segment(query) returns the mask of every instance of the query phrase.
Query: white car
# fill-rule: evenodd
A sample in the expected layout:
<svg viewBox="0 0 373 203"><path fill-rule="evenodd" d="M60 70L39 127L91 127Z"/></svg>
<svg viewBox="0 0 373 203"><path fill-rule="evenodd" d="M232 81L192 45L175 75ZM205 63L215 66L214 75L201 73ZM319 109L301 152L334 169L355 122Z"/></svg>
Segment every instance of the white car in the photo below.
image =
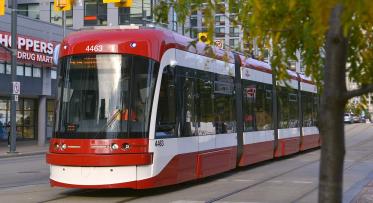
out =
<svg viewBox="0 0 373 203"><path fill-rule="evenodd" d="M353 114L347 113L345 113L344 116L344 122L347 123L353 123L354 122L353 119Z"/></svg>

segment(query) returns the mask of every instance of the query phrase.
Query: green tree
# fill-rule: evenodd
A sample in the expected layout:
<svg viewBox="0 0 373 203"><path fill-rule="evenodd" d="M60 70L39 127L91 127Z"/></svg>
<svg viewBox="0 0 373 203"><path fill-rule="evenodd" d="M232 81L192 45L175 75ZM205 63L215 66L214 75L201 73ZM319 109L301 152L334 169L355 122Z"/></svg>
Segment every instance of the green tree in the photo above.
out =
<svg viewBox="0 0 373 203"><path fill-rule="evenodd" d="M322 143L319 185L319 202L342 202L343 165L345 153L345 143L343 119L345 106L349 99L373 91L373 8L370 0L227 0L229 12L237 12L237 17L230 19L234 25L240 25L244 34L244 43L249 45L251 50L254 39L261 49L270 48L273 54L271 60L272 66L279 79L287 79L286 69L288 60L298 60L295 54L298 49L306 69L306 75L310 75L321 89L320 128ZM162 11L169 11L163 7L173 6L181 23L195 9L207 11L205 16L210 39L212 38L214 29L214 17L213 12L220 0L170 0L162 3ZM358 89L348 91L346 87L346 77L358 84ZM165 12L158 12L158 16L166 16Z"/></svg>

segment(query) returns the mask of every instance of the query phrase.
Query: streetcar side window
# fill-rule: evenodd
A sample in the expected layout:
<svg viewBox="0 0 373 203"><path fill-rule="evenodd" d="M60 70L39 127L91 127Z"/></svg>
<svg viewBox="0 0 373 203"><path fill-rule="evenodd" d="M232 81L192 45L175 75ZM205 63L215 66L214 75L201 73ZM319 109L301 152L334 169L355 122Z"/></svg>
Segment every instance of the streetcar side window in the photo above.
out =
<svg viewBox="0 0 373 203"><path fill-rule="evenodd" d="M177 71L177 110L179 117L180 133L179 137L188 137L197 135L196 127L197 127L196 123L197 119L195 108L195 100L196 95L195 88L195 72L194 70L181 67L177 67L176 71Z"/></svg>
<svg viewBox="0 0 373 203"><path fill-rule="evenodd" d="M198 135L210 135L215 134L214 119L214 108L213 91L213 87L212 74L202 71L197 72L198 77L196 80L196 91L197 89L196 104L197 119L198 127Z"/></svg>
<svg viewBox="0 0 373 203"><path fill-rule="evenodd" d="M176 129L176 106L175 83L175 72L173 67L167 66L163 72L160 90L159 94L159 98L157 114L156 131L156 137L172 137L177 136Z"/></svg>
<svg viewBox="0 0 373 203"><path fill-rule="evenodd" d="M317 94L313 94L313 122L314 120L313 126L318 126L318 121L319 105L319 95Z"/></svg>
<svg viewBox="0 0 373 203"><path fill-rule="evenodd" d="M256 91L256 87L253 83L248 81L244 81L243 84L243 105L244 125L244 132L247 132L254 131L254 122L255 114L254 116L255 110L255 103Z"/></svg>
<svg viewBox="0 0 373 203"><path fill-rule="evenodd" d="M272 87L273 86L259 83L257 84L256 105L255 111L256 129L259 131L264 130L268 130L273 129L272 126Z"/></svg>
<svg viewBox="0 0 373 203"><path fill-rule="evenodd" d="M250 81L243 81L243 95L244 99L243 101L244 123L244 132L257 131L268 130L273 129L272 120L272 86L266 84Z"/></svg>
<svg viewBox="0 0 373 203"><path fill-rule="evenodd" d="M303 127L310 127L317 126L317 122L318 104L318 95L310 92L302 92L302 109L303 123Z"/></svg>
<svg viewBox="0 0 373 203"><path fill-rule="evenodd" d="M280 129L287 128L294 128L299 127L299 110L298 103L297 90L292 89L285 87L279 87L278 90L278 114L279 118L278 120Z"/></svg>
<svg viewBox="0 0 373 203"><path fill-rule="evenodd" d="M214 102L214 125L216 134L221 134L232 133L236 132L235 109L235 101L233 91L234 90L233 77L223 75L215 74L214 89L214 96L213 94Z"/></svg>

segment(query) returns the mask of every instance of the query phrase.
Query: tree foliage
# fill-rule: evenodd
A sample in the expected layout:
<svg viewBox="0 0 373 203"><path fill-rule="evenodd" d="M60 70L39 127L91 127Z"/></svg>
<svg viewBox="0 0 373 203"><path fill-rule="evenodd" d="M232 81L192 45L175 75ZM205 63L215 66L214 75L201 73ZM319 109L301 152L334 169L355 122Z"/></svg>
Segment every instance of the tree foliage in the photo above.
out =
<svg viewBox="0 0 373 203"><path fill-rule="evenodd" d="M252 50L254 40L262 50L267 49L271 49L273 53L272 62L278 73L280 78L285 78L289 60L298 60L295 54L298 49L301 54L302 62L305 67L306 75L311 75L320 87L322 79L323 72L325 53L324 49L326 33L328 29L331 10L335 5L340 4L344 5L342 18L343 24L343 33L349 42L347 64L346 70L350 79L360 85L373 83L373 60L369 60L373 58L373 8L370 4L370 0L255 0L230 0L226 2L228 12L237 13L236 17L227 16L234 25L240 25L244 35L244 44L248 45L247 49ZM172 1L161 1L156 8L157 16L162 18L162 22L167 22L168 8L173 7L177 15L177 18L180 23L185 23L185 19L190 16L193 12L198 10L204 13L205 22L210 39L212 39L215 25L213 13L218 5L225 2L220 0L180 0Z"/></svg>

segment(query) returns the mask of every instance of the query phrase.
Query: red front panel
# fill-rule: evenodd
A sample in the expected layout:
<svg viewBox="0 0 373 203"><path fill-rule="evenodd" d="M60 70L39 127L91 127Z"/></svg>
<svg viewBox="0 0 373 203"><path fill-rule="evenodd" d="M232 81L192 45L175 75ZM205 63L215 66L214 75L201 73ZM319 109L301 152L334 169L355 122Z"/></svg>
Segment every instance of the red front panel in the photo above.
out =
<svg viewBox="0 0 373 203"><path fill-rule="evenodd" d="M239 166L244 166L248 165L271 159L274 157L274 143L273 141L270 141L266 142L256 143L252 144L244 145L243 152L243 153L239 162Z"/></svg>
<svg viewBox="0 0 373 203"><path fill-rule="evenodd" d="M275 157L279 157L288 155L293 154L294 154L300 151L300 137L293 137L295 138L280 139L278 140L278 144L277 149L275 155Z"/></svg>
<svg viewBox="0 0 373 203"><path fill-rule="evenodd" d="M50 142L49 152L52 153L83 154L107 154L140 153L148 153L148 139L61 139L53 138ZM111 148L111 146L116 143L119 147L118 151ZM130 147L125 149L123 147L126 143ZM66 149L61 149L64 144L66 145Z"/></svg>
<svg viewBox="0 0 373 203"><path fill-rule="evenodd" d="M48 164L56 165L71 166L119 166L148 165L152 163L152 153L130 154L109 154L105 155L101 154L67 154L47 153L46 158Z"/></svg>
<svg viewBox="0 0 373 203"><path fill-rule="evenodd" d="M47 155L47 163L55 165L74 166L115 166L138 165L146 165L152 163L152 154L148 152L148 139L58 139L54 138L50 140L49 152ZM112 149L114 144L118 145L118 149Z"/></svg>

